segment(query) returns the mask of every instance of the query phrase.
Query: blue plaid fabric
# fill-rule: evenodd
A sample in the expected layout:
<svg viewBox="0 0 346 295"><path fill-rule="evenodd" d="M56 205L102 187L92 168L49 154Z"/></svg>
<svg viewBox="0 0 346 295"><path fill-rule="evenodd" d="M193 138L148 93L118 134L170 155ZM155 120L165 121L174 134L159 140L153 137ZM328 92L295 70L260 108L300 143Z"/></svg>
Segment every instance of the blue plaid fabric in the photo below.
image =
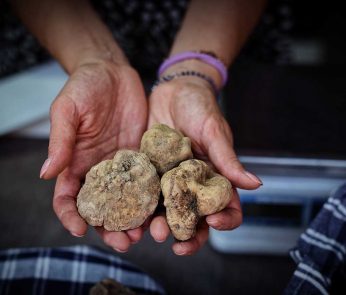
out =
<svg viewBox="0 0 346 295"><path fill-rule="evenodd" d="M106 278L114 279L132 290L137 294L166 294L161 286L141 270L130 263L113 254L97 248L83 245L84 246L78 246L54 248L17 248L0 251L0 294L26 295L33 294L37 295L50 294L48 295L63 294L88 294L91 287L96 283Z"/></svg>
<svg viewBox="0 0 346 295"><path fill-rule="evenodd" d="M297 247L290 252L291 256L298 265L284 293L285 294L321 294L325 295L330 293L337 280L338 282L342 282L338 287L336 294L346 294L346 266L345 262L346 256L346 183L334 192L329 198L321 210L307 230L300 236Z"/></svg>

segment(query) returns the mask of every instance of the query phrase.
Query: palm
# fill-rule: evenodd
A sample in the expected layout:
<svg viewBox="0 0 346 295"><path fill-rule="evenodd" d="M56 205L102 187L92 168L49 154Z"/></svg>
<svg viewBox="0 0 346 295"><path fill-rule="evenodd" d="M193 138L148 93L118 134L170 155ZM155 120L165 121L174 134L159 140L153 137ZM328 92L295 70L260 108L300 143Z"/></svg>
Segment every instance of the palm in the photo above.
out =
<svg viewBox="0 0 346 295"><path fill-rule="evenodd" d="M104 159L112 157L118 148L137 148L146 123L146 102L144 96L140 96L142 89L139 81L135 74L127 69L119 75L127 77L120 82L117 77L111 77L107 71L92 68L87 68L73 76L71 80L65 89L67 91L71 88L78 89L78 97L74 96L71 100L68 95L65 99L70 99L76 114L76 119L78 122L78 127L76 131L75 145L72 151L72 159L67 168L82 178L92 165Z"/></svg>
<svg viewBox="0 0 346 295"><path fill-rule="evenodd" d="M228 140L232 143L232 138L230 130L220 111L213 95L208 88L192 84L189 85L183 89L175 86L172 80L171 84L165 84L161 86L151 95L150 102L149 125L159 122L164 123L181 131L191 139L193 152L196 157L208 160L208 149L213 138L216 132L222 131Z"/></svg>

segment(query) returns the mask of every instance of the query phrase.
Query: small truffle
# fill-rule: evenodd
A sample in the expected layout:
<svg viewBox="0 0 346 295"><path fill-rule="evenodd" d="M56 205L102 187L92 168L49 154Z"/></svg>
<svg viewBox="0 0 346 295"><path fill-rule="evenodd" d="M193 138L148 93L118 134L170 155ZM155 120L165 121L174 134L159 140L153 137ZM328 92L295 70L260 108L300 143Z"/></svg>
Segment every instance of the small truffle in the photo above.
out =
<svg viewBox="0 0 346 295"><path fill-rule="evenodd" d="M92 226L102 226L109 231L121 231L136 228L143 224L147 217L153 213L157 206L160 194L160 180L153 165L145 154L127 150L122 150L117 152L113 159L103 161L96 165L87 173L85 183L82 187L77 197L77 205L79 214Z"/></svg>
<svg viewBox="0 0 346 295"><path fill-rule="evenodd" d="M89 294L90 295L136 295L136 293L117 281L113 279L104 279L101 281L97 283L90 289Z"/></svg>
<svg viewBox="0 0 346 295"><path fill-rule="evenodd" d="M154 124L152 128L146 131L142 137L140 151L148 156L150 160L156 168L159 175L163 175L166 172L175 167L179 165L180 162L184 161L193 157L191 149L191 142L189 138L184 136L182 133L163 124Z"/></svg>
<svg viewBox="0 0 346 295"><path fill-rule="evenodd" d="M196 230L196 226L200 217L216 213L225 208L230 201L232 196L232 186L228 179L212 171L207 164L200 160L193 159L182 162L178 167L171 170L164 174L161 179L161 187L164 198L164 203L166 210L167 221L174 237L179 240L184 241L189 239L195 235Z"/></svg>

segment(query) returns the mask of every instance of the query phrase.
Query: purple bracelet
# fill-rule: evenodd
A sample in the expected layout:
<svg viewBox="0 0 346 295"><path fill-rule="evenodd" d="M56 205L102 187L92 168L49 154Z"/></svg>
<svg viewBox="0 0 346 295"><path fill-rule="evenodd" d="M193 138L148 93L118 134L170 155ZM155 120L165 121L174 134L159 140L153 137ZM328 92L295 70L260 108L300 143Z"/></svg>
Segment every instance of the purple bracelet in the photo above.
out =
<svg viewBox="0 0 346 295"><path fill-rule="evenodd" d="M209 76L205 75L202 73L194 71L180 71L182 72L178 72L172 73L168 75L162 76L154 83L152 87L152 91L159 85L163 83L168 82L172 80L180 77L189 76L193 76L198 77L204 80L209 83L210 86L213 91L215 96L218 97L218 90L214 82Z"/></svg>
<svg viewBox="0 0 346 295"><path fill-rule="evenodd" d="M198 59L214 67L220 74L222 78L222 88L226 84L228 77L227 69L225 65L218 59L210 55L211 54L189 51L185 52L183 52L175 55L165 60L161 65L158 71L158 76L161 76L164 71L171 66L179 62L190 59Z"/></svg>

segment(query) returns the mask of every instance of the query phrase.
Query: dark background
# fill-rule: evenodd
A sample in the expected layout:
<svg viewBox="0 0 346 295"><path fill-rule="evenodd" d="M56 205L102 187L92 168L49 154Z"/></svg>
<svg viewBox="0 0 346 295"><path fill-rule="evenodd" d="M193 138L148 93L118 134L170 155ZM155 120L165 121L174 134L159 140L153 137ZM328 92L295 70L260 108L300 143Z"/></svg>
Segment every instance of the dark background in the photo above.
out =
<svg viewBox="0 0 346 295"><path fill-rule="evenodd" d="M346 91L345 86L346 76L345 72L346 58L346 18L340 6L335 2L331 5L322 4L321 1L291 1L293 25L289 32L290 46L290 61L280 65L249 60L241 56L230 70L230 82L223 100L223 108L226 116L232 127L235 139L235 144L239 153L254 154L318 157L346 158Z"/></svg>

